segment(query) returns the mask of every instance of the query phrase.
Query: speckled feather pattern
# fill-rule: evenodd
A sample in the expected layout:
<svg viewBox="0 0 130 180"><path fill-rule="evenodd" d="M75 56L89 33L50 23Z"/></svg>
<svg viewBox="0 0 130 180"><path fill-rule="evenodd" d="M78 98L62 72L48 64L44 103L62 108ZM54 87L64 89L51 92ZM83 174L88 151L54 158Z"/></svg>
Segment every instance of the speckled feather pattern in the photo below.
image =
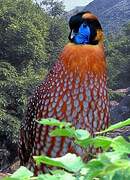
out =
<svg viewBox="0 0 130 180"><path fill-rule="evenodd" d="M93 135L97 131L104 129L108 126L109 118L109 104L107 88L106 81L106 75L105 71L101 72L100 75L96 75L92 70L86 71L83 76L76 72L72 70L68 70L67 66L65 66L64 62L59 59L55 64L44 81L36 90L34 94L31 98L29 102L26 116L21 128L20 136L19 151L21 163L29 167L30 169L34 170L35 174L39 171L47 171L47 167L45 165L37 166L33 160L32 156L43 154L52 157L59 157L64 155L69 152L75 153L84 157L84 153L82 149L78 146L73 144L72 140L68 138L60 137L50 137L49 134L54 127L44 126L40 125L34 121L35 119L39 120L41 118L49 118L53 117L61 121L64 120L67 122L71 122L76 128L86 129Z"/></svg>

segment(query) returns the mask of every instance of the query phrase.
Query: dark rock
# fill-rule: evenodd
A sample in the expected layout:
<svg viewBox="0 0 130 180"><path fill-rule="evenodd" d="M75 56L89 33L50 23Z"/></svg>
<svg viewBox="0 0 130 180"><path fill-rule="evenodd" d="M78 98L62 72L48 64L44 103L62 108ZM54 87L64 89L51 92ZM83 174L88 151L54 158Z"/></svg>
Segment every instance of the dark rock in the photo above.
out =
<svg viewBox="0 0 130 180"><path fill-rule="evenodd" d="M130 93L130 87L128 87L127 90L127 95L129 95Z"/></svg>
<svg viewBox="0 0 130 180"><path fill-rule="evenodd" d="M5 168L6 168L7 164L9 164L9 160L8 160L10 155L9 151L6 149L2 148L1 150L0 148L0 171Z"/></svg>
<svg viewBox="0 0 130 180"><path fill-rule="evenodd" d="M130 88L125 89L116 90L116 92L125 93L126 93L126 97L125 95L122 100L119 103L115 102L114 103L112 102L110 103L111 107L110 109L111 119L111 124L113 124L117 123L121 121L128 120L126 119L130 118ZM112 137L113 138L117 136L122 136L129 141L130 141L130 139L128 138L130 135L130 126L127 126L109 133L108 136Z"/></svg>
<svg viewBox="0 0 130 180"><path fill-rule="evenodd" d="M109 137L114 138L118 136L123 136L126 140L130 142L129 135L130 137L130 126L125 126L127 127L124 127L120 129L118 129L114 131L107 133L108 138Z"/></svg>
<svg viewBox="0 0 130 180"><path fill-rule="evenodd" d="M16 142L15 144L8 140L7 140L5 136L1 136L0 139L0 172L7 172L7 169L15 162L16 162L18 156L17 151L18 144L17 146Z"/></svg>
<svg viewBox="0 0 130 180"><path fill-rule="evenodd" d="M126 119L130 118L130 96L129 94L125 96L118 105L114 106L111 107L111 113L110 111L111 116L112 124L114 124L120 121L126 120Z"/></svg>
<svg viewBox="0 0 130 180"><path fill-rule="evenodd" d="M112 110L115 106L116 106L120 104L116 101L114 100L112 101L110 101L110 106Z"/></svg>

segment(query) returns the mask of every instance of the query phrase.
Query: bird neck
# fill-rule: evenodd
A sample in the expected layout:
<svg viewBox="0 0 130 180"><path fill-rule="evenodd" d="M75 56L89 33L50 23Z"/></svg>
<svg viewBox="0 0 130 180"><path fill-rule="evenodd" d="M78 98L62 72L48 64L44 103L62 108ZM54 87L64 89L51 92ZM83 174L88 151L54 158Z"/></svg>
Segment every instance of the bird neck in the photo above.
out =
<svg viewBox="0 0 130 180"><path fill-rule="evenodd" d="M84 79L85 75L90 72L91 73L95 74L95 75L100 77L101 76L105 73L106 73L106 62L104 52L104 48L103 43L101 43L98 45L76 45L72 43L68 43L63 50L63 51L60 56L59 59L63 64L67 71L70 72L74 73Z"/></svg>

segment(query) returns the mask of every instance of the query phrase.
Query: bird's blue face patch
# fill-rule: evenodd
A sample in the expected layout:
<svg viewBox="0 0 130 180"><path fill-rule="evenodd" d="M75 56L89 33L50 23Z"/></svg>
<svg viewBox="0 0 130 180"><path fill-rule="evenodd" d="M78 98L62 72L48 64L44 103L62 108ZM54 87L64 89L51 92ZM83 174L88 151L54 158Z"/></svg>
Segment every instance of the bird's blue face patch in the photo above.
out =
<svg viewBox="0 0 130 180"><path fill-rule="evenodd" d="M80 25L82 26L79 27L79 29L78 33L74 33L73 42L77 44L89 44L90 40L90 29L88 25L86 24L88 23L84 23Z"/></svg>

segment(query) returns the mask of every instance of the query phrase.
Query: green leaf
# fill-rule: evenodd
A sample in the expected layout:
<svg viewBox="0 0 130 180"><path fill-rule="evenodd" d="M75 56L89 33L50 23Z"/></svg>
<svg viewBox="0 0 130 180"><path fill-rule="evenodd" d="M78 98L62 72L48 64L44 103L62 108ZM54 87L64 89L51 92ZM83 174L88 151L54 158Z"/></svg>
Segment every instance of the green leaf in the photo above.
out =
<svg viewBox="0 0 130 180"><path fill-rule="evenodd" d="M91 138L89 134L87 136L87 134L85 135L84 133L84 136L78 136L78 139L75 140L75 143L85 148L86 148L90 145L92 145L97 148L100 147L104 150L108 150L108 148L110 148L112 141L112 139L104 136L98 136L94 138Z"/></svg>
<svg viewBox="0 0 130 180"><path fill-rule="evenodd" d="M104 165L100 160L96 159L94 159L90 160L87 164L86 167L88 170L87 174L86 175L86 179L89 180L93 180L93 178L95 178L101 173L104 166Z"/></svg>
<svg viewBox="0 0 130 180"><path fill-rule="evenodd" d="M58 169L56 170L54 170L50 171L52 175L54 175L61 174L61 175L65 174L66 171Z"/></svg>
<svg viewBox="0 0 130 180"><path fill-rule="evenodd" d="M82 161L80 157L78 157L74 154L71 154L69 153L65 155L65 156L57 158L52 158L45 156L34 156L34 160L35 160L37 164L41 164L42 163L53 166L63 168L66 170L70 171L71 172L78 172L83 166L84 168L84 163Z"/></svg>
<svg viewBox="0 0 130 180"><path fill-rule="evenodd" d="M128 119L122 122L120 122L110 126L109 128L104 130L105 131L98 132L95 134L100 134L104 133L115 130L116 129L117 129L130 125L130 119Z"/></svg>
<svg viewBox="0 0 130 180"><path fill-rule="evenodd" d="M70 128L69 126L68 128L66 127L62 129L57 128L50 133L51 136L63 136L72 138L73 137L78 141L76 142L81 141L83 141L88 139L90 136L89 132L85 130L80 129L76 130L75 129L74 127Z"/></svg>
<svg viewBox="0 0 130 180"><path fill-rule="evenodd" d="M86 177L87 180L89 179L92 180L94 178L98 178L98 177L102 179L107 180L112 179L112 178L117 170L121 169L125 169L124 170L130 166L130 161L125 159L124 160L122 154L115 152L107 152L100 154L98 157L98 159L94 159L88 162L86 166L89 170Z"/></svg>
<svg viewBox="0 0 130 180"><path fill-rule="evenodd" d="M59 136L62 137L60 136L69 137L71 138L74 137L75 132L75 128L69 128L61 129L57 128L51 132L50 135L51 136L57 136L57 137Z"/></svg>
<svg viewBox="0 0 130 180"><path fill-rule="evenodd" d="M121 136L114 138L112 142L111 147L116 151L122 153L130 154L130 143L125 140L122 136Z"/></svg>
<svg viewBox="0 0 130 180"><path fill-rule="evenodd" d="M129 180L130 178L130 169L128 168L126 169L121 169L115 172L112 180Z"/></svg>
<svg viewBox="0 0 130 180"><path fill-rule="evenodd" d="M30 171L25 167L21 166L16 172L11 175L11 178L18 178L19 180L23 180L27 178L29 178L33 176L33 173Z"/></svg>
<svg viewBox="0 0 130 180"><path fill-rule="evenodd" d="M71 179L72 180L76 180L76 178L71 174L64 171L61 172L63 173L57 173L54 175L47 174L43 175L39 175L38 178L38 180L66 180Z"/></svg>
<svg viewBox="0 0 130 180"><path fill-rule="evenodd" d="M79 129L75 131L75 138L78 140L85 140L89 138L90 137L90 133L86 130Z"/></svg>
<svg viewBox="0 0 130 180"><path fill-rule="evenodd" d="M104 165L100 160L96 159L93 159L89 161L86 166L88 168L95 169L99 168L103 168L104 166Z"/></svg>
<svg viewBox="0 0 130 180"><path fill-rule="evenodd" d="M44 174L46 175L42 174L40 175L38 175L38 180L59 180L59 177L50 175L51 174Z"/></svg>
<svg viewBox="0 0 130 180"><path fill-rule="evenodd" d="M98 160L102 162L105 166L108 164L110 164L122 158L123 157L122 153L120 153L113 151L115 152L108 152L102 153L98 155Z"/></svg>
<svg viewBox="0 0 130 180"><path fill-rule="evenodd" d="M51 171L51 174L58 177L60 179L61 177L61 180L65 180L70 178L71 179L75 180L75 176L74 178L73 174L67 172L63 170L55 170Z"/></svg>
<svg viewBox="0 0 130 180"><path fill-rule="evenodd" d="M75 131L75 141L74 142L84 148L87 148L89 146L92 139L91 140L90 135L88 131L79 129Z"/></svg>
<svg viewBox="0 0 130 180"><path fill-rule="evenodd" d="M91 143L92 145L92 140L94 139L91 138L87 138L89 139L81 140L76 139L74 142L74 143L79 145L84 148L87 148Z"/></svg>
<svg viewBox="0 0 130 180"><path fill-rule="evenodd" d="M19 180L19 178L13 178L9 177L5 177L1 179L4 180Z"/></svg>
<svg viewBox="0 0 130 180"><path fill-rule="evenodd" d="M61 128L66 127L66 128L71 126L71 123L64 122L60 122L60 121L53 118L50 118L46 119L42 119L39 121L37 121L39 124L52 126L56 126Z"/></svg>
<svg viewBox="0 0 130 180"><path fill-rule="evenodd" d="M111 175L114 171L116 173L118 171L124 171L124 173L126 169L130 168L130 161L122 159L118 160L112 163L106 164L107 165L103 168L101 173L100 174L101 178L102 176Z"/></svg>
<svg viewBox="0 0 130 180"><path fill-rule="evenodd" d="M109 150L107 149L110 148L112 141L112 139L108 137L102 136L98 136L94 138L93 138L90 144L91 144L95 147L98 148L96 147L100 147L105 150Z"/></svg>

